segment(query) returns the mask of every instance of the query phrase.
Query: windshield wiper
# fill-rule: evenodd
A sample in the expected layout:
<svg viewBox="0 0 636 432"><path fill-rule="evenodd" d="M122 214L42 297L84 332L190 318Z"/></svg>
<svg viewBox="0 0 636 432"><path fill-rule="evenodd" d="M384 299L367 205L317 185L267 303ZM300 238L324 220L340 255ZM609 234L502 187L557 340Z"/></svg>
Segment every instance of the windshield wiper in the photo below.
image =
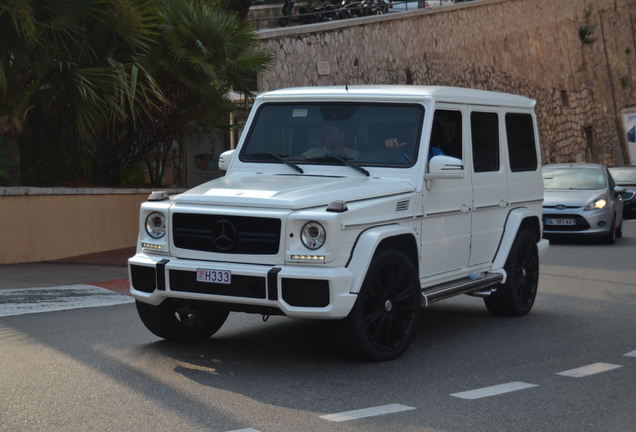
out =
<svg viewBox="0 0 636 432"><path fill-rule="evenodd" d="M247 154L243 156L246 157L261 158L268 157L273 158L291 167L300 173L304 173L304 171L296 164L286 159L287 155L280 155L269 152L264 152L266 153L261 153Z"/></svg>
<svg viewBox="0 0 636 432"><path fill-rule="evenodd" d="M325 156L319 156L307 159L308 160L324 162L335 160L344 164L360 172L368 177L370 176L369 171L366 170L359 165L350 162L346 159L341 158L338 153L325 153Z"/></svg>

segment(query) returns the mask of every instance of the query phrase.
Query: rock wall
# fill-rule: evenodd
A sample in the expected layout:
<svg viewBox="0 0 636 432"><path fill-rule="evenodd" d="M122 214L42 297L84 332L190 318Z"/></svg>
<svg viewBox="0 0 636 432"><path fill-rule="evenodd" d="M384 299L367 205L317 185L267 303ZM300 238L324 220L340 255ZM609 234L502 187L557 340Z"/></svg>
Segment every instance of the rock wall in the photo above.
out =
<svg viewBox="0 0 636 432"><path fill-rule="evenodd" d="M483 0L478 2L466 2L447 7L420 10L259 32L263 42L277 54L277 60L269 72L259 77L259 91L295 86L362 84L405 84L459 86L515 93L536 99L544 163L588 161L613 165L628 161L624 134L619 110L636 105L636 0Z"/></svg>

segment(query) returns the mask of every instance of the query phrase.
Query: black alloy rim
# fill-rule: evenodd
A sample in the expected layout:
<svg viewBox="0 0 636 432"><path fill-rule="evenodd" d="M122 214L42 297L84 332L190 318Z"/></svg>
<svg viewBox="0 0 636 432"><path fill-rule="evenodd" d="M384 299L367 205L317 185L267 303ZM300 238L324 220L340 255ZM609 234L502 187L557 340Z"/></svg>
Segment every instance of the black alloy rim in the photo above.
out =
<svg viewBox="0 0 636 432"><path fill-rule="evenodd" d="M414 289L413 282L409 276L409 272L405 264L399 261L390 261L381 265L373 274L365 296L363 325L370 342L377 348L381 350L390 351L397 349L404 343L413 325L417 307L422 307L418 302L418 290Z"/></svg>
<svg viewBox="0 0 636 432"><path fill-rule="evenodd" d="M536 253L534 244L531 242L525 242L521 248L517 262L516 271L515 288L519 302L525 306L532 304L534 299L538 282L538 257Z"/></svg>

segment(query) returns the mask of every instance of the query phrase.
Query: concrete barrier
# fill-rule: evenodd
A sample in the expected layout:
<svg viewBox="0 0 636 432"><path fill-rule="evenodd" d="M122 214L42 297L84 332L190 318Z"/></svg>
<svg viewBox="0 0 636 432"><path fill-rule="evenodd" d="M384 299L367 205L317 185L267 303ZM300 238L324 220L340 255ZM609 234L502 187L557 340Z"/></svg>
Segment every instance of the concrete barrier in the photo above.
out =
<svg viewBox="0 0 636 432"><path fill-rule="evenodd" d="M68 188L0 187L0 264L10 264L45 261L135 246L138 234L139 207L146 199L153 189ZM186 189L166 189L170 195L182 192Z"/></svg>

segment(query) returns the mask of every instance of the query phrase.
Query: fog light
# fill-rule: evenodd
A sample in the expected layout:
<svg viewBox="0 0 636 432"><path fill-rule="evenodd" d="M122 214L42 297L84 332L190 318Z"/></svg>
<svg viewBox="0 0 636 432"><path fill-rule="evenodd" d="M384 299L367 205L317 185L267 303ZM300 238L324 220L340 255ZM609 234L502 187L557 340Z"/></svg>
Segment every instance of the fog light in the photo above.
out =
<svg viewBox="0 0 636 432"><path fill-rule="evenodd" d="M598 224L598 226L603 227L607 224L606 223L605 221L599 221Z"/></svg>

